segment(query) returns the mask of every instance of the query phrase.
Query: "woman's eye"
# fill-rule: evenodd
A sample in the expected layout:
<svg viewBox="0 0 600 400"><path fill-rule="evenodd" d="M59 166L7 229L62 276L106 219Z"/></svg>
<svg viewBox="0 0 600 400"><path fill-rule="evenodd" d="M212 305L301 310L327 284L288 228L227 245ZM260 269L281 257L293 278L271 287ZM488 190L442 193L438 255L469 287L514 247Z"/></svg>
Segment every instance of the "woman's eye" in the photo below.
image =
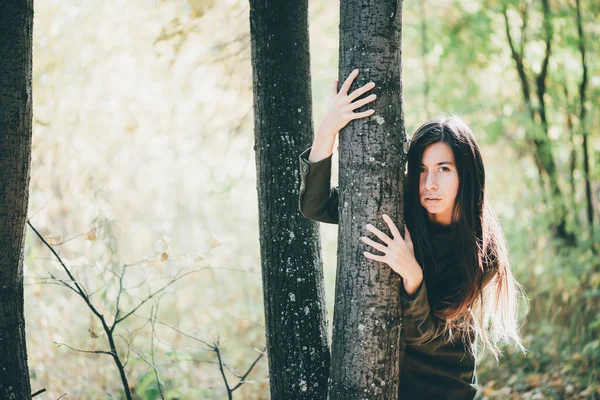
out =
<svg viewBox="0 0 600 400"><path fill-rule="evenodd" d="M445 171L449 171L451 170L447 167L441 167L440 170Z"/></svg>

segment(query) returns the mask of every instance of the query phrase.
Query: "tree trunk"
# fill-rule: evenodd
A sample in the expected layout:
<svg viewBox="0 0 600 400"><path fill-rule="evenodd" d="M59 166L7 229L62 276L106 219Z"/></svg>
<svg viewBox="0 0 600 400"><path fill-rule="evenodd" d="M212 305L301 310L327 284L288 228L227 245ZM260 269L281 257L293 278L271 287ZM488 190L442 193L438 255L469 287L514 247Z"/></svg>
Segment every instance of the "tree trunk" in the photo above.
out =
<svg viewBox="0 0 600 400"><path fill-rule="evenodd" d="M342 0L340 15L340 83L356 68L361 70L351 91L370 81L375 82L377 98L374 117L352 121L340 134L339 189L340 196L337 275L332 347L330 399L398 399L401 358L403 353L401 337L401 314L399 292L400 277L387 264L375 263L365 258L362 252L368 249L358 238L369 234L364 225L371 223L390 235L381 215L387 213L403 232L403 182L407 145L402 104L401 63L402 0L383 0L375 2L363 0ZM359 112L372 107L366 106L354 112Z"/></svg>
<svg viewBox="0 0 600 400"><path fill-rule="evenodd" d="M525 68L524 59L525 42L523 41L529 15L527 6L522 11L523 24L521 34L521 42L520 49L517 48L512 36L507 11L506 5L503 6L503 13L507 38L513 60L515 64L521 85L522 94L533 123L539 130L527 134L527 139L534 147L533 157L539 172L542 182L545 173L549 186L548 191L542 183L542 190L550 201L554 214L552 219L551 228L554 236L562 240L569 245L573 245L577 242L575 235L567 230L567 210L559 182L553 147L549 135L545 97L547 93L547 81L549 66L549 62L552 52L553 26L549 0L541 0L543 17L543 37L545 44L545 49L540 72L534 75L534 84L536 96L539 103L538 107L534 107L530 91L530 86Z"/></svg>
<svg viewBox="0 0 600 400"><path fill-rule="evenodd" d="M311 142L313 135L308 24L308 0L298 0L291 2L269 2L250 0L250 9L254 101L255 141L261 258L271 395L271 399L326 399L329 355L321 253L318 225L304 218L298 210L298 190L300 179L297 166L298 156Z"/></svg>
<svg viewBox="0 0 600 400"><path fill-rule="evenodd" d="M578 41L581 58L582 68L582 79L579 87L580 107L580 116L579 116L583 140L582 146L583 152L583 163L585 187L587 218L592 244L594 240L594 223L593 202L591 190L590 175L590 160L588 148L588 135L586 127L586 117L587 113L586 106L586 93L588 81L588 69L586 57L586 44L581 15L581 7L580 0L576 0L576 10L578 34L579 41Z"/></svg>
<svg viewBox="0 0 600 400"><path fill-rule="evenodd" d="M23 277L23 254L30 174L32 123L32 52L33 0L15 1L0 1L0 255L0 327L0 399L30 399L31 395L27 358L24 310Z"/></svg>

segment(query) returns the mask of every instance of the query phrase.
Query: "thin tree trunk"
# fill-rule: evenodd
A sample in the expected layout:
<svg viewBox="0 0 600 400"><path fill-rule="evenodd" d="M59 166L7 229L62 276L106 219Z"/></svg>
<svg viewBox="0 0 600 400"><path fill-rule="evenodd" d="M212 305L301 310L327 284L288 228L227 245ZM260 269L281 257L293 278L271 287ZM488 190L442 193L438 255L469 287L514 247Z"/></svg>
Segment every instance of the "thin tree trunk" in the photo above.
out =
<svg viewBox="0 0 600 400"><path fill-rule="evenodd" d="M576 0L577 22L579 43L579 48L581 57L582 69L582 78L579 89L580 101L580 121L583 140L582 146L583 148L583 162L585 186L585 190L587 205L587 214L588 224L590 231L590 237L594 238L594 225L593 202L591 190L590 173L590 165L588 143L588 136L586 126L586 93L588 78L588 69L586 59L585 39L581 15L581 9L580 0Z"/></svg>
<svg viewBox="0 0 600 400"><path fill-rule="evenodd" d="M25 228L28 204L28 192L30 175L32 126L32 53L33 1L16 1L6 0L0 2L0 255L0 329L0 398L20 400L31 398L31 393L27 359L24 308L23 279L23 263Z"/></svg>
<svg viewBox="0 0 600 400"><path fill-rule="evenodd" d="M563 200L563 195L558 180L558 175L551 141L549 137L545 96L547 89L546 81L548 72L549 62L552 51L552 44L553 30L549 0L541 0L543 16L543 25L545 50L540 73L534 74L535 92L539 105L536 109L532 102L529 83L525 69L524 56L525 41L528 18L528 9L526 5L522 11L523 25L521 31L521 48L517 49L512 38L506 6L503 10L507 39L520 81L523 97L534 124L539 126L539 131L534 131L527 140L534 145L535 151L533 155L541 177L546 174L549 186L548 197L556 214L556 218L552 224L553 236L564 240L567 244L574 245L576 240L575 236L566 230L567 210ZM543 192L547 189L542 187Z"/></svg>
<svg viewBox="0 0 600 400"><path fill-rule="evenodd" d="M564 86L565 100L567 104L565 108L566 122L567 131L569 135L570 152L569 153L569 173L570 195L571 209L576 210L577 201L576 200L576 191L575 174L577 163L577 155L574 130L571 115L568 104L569 102L569 96L566 82L565 80ZM578 216L576 212L574 216L576 223L578 223Z"/></svg>
<svg viewBox="0 0 600 400"><path fill-rule="evenodd" d="M329 365L329 354L322 266L318 225L302 216L298 209L298 189L300 181L298 170L298 155L311 143L313 134L307 0L298 0L290 2L269 2L250 0L250 7L254 100L255 140L261 257L271 399L326 399Z"/></svg>
<svg viewBox="0 0 600 400"><path fill-rule="evenodd" d="M401 309L399 294L400 277L386 265L367 260L362 253L367 249L358 238L369 234L365 227L367 222L390 234L381 217L383 213L388 214L402 231L403 221L403 173L407 147L402 104L401 53L402 0L367 1L363 0L342 0L340 14L340 62L339 81L343 81L355 67L360 71L352 90L374 80L378 97L374 106L376 113L373 117L352 121L340 134L339 205L338 259L332 347L330 399L398 399L401 358L403 353L401 337ZM354 112L373 107L368 105Z"/></svg>

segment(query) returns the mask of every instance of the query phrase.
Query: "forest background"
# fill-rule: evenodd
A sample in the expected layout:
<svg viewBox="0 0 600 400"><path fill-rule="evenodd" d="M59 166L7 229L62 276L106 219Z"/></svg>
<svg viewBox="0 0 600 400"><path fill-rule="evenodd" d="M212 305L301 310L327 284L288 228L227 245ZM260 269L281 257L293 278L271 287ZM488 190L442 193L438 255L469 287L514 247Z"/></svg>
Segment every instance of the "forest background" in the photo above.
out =
<svg viewBox="0 0 600 400"><path fill-rule="evenodd" d="M256 190L248 3L239 1L147 0L72 1L48 0L35 2L34 39L34 119L29 218L93 296L95 304L109 316L119 286L114 284L116 266L129 265L123 304L133 305L183 271L199 270L172 284L120 325L117 345L128 354L127 371L130 385L138 398L154 399L162 390L167 398L221 399L227 396L216 353L206 345L218 341L222 359L235 373L244 373L265 347ZM458 113L472 126L483 151L490 198L506 234L517 279L524 285L532 304L522 329L528 358L508 348L498 364L489 356L477 367L482 398L599 398L600 310L600 215L600 146L598 101L600 97L600 4L590 0L580 2L588 78L585 105L587 113L581 124L580 86L583 75L575 0L551 1L552 51L549 61L545 99L549 135L567 215L567 230L577 238L573 245L555 239L550 228L556 217L543 190L527 135L541 128L528 110L506 32L504 7L517 51L522 44L526 74L532 85L542 68L545 49L541 2L504 0L442 1L404 2L403 29L403 75L405 116L408 134L429 117L442 113ZM33 391L47 388L38 398L121 399L122 387L113 361L105 355L84 353L71 349L99 350L107 346L100 324L80 298L48 277L63 277L61 266L28 227L25 252L27 346ZM315 126L326 110L329 88L337 76L339 2L310 1L311 67ZM321 224L330 331L335 277L337 226ZM233 396L240 399L268 399L268 367L264 356ZM589 229L582 146L584 133L588 134L589 162L595 229L595 248ZM521 36L523 6L528 5L527 35ZM225 368L229 381L238 379Z"/></svg>

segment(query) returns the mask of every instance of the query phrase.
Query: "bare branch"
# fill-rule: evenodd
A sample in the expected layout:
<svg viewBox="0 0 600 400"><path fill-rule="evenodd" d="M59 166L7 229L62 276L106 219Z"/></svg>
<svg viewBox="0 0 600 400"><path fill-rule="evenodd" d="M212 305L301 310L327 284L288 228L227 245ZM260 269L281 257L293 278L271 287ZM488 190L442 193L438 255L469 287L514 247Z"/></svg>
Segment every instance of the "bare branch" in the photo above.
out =
<svg viewBox="0 0 600 400"><path fill-rule="evenodd" d="M152 327L151 342L151 348L150 352L151 358L151 362L147 360L136 350L132 349L146 364L151 367L154 372L160 395L163 400L164 400L164 395L161 382L158 373L155 363L154 354L154 339L155 333L153 320L155 320L156 316L157 308L155 312L154 308L151 311L149 320Z"/></svg>
<svg viewBox="0 0 600 400"><path fill-rule="evenodd" d="M143 329L148 325L149 321L147 318L142 318L146 320L146 321L143 325L136 329L132 331L130 331L126 329L129 335L126 338L123 334L118 334L115 336L119 337L126 343L127 347L127 352L126 359L123 365L124 367L128 364L130 353L131 344L139 332Z"/></svg>
<svg viewBox="0 0 600 400"><path fill-rule="evenodd" d="M55 342L53 342L59 346L63 346L67 347L72 350L83 353L96 354L104 354L108 355L113 356L113 353L108 351L98 350L90 351L92 350L85 350L74 348L64 343Z"/></svg>
<svg viewBox="0 0 600 400"><path fill-rule="evenodd" d="M161 382L159 378L158 371L156 367L154 348L154 338L156 337L155 326L156 316L158 312L158 303L154 312L154 313L151 312L150 322L152 327L151 340L151 356L153 368L155 374L155 378L158 386L161 397L164 400L164 395Z"/></svg>
<svg viewBox="0 0 600 400"><path fill-rule="evenodd" d="M38 237L54 255L61 265L73 284L77 290L74 290L86 303L95 315L102 320L105 318L101 315L98 311L91 303L88 296L86 291L75 279L63 261L53 248L34 227L28 219L27 223L34 232Z"/></svg>
<svg viewBox="0 0 600 400"><path fill-rule="evenodd" d="M92 297L97 293L101 291L107 287L110 283L110 280L106 280L102 286L96 290L90 293L89 292L89 297Z"/></svg>
<svg viewBox="0 0 600 400"><path fill-rule="evenodd" d="M159 324L165 326L179 333L184 336L197 341L203 344L209 348L211 351L213 346L204 340L182 331L177 328L163 322L159 321L156 322Z"/></svg>
<svg viewBox="0 0 600 400"><path fill-rule="evenodd" d="M258 362L266 353L267 348L265 346L262 351L259 355L249 367L245 374L241 377L241 379L236 386L232 388L232 391L234 391L240 386L244 383L246 378L254 367Z"/></svg>
<svg viewBox="0 0 600 400"><path fill-rule="evenodd" d="M219 368L225 385L226 387L229 400L232 400L232 391L228 383L223 367L223 362L221 357L219 341L217 340L212 346L213 351L216 353L218 360L219 364Z"/></svg>
<svg viewBox="0 0 600 400"><path fill-rule="evenodd" d="M211 344L200 338L182 331L177 328L165 323L158 321L153 322L165 326L179 333L184 336L197 341L208 347L208 349L216 353L218 361L219 368L227 390L228 398L232 400L232 393L243 384L247 382L246 379L254 367L258 362L266 353L266 345L264 348L260 353L260 354L252 363L244 374L240 376L224 363L221 356L219 338L215 343ZM241 380L232 388L230 387L224 370L226 368L234 375ZM195 360L186 360L188 361L199 362ZM206 360L201 362L207 362Z"/></svg>
<svg viewBox="0 0 600 400"><path fill-rule="evenodd" d="M131 393L124 368L119 357L114 341L113 332L114 325L112 328L108 326L104 317L95 307L91 302L90 298L85 289L75 278L57 253L33 226L28 219L27 222L28 224L38 237L50 250L59 262L70 279L74 286L73 290L81 297L88 306L88 307L100 321L105 332L106 332L111 351L91 351L76 349L65 344L61 344L73 350L85 353L100 354L104 354L111 355L119 371L125 394L128 400L132 399Z"/></svg>
<svg viewBox="0 0 600 400"><path fill-rule="evenodd" d="M116 325L128 317L136 311L143 305L150 300L161 293L170 286L176 282L190 274L204 270L210 267L204 267L185 272L182 274L178 274L174 277L166 284L159 289L149 295L130 311L126 313L122 318L116 319L111 329L112 331Z"/></svg>
<svg viewBox="0 0 600 400"><path fill-rule="evenodd" d="M79 294L76 289L68 284L68 282L51 276L52 277L38 277L39 280L35 282L30 284L25 284L28 285L40 284L49 285L55 285L59 286L66 287L71 290L72 290L76 293ZM37 278L31 277L27 279L35 279Z"/></svg>
<svg viewBox="0 0 600 400"><path fill-rule="evenodd" d="M144 260L146 259L142 260L129 264L124 264L125 267L135 266L138 265L143 264L148 262L148 260Z"/></svg>
<svg viewBox="0 0 600 400"><path fill-rule="evenodd" d="M119 277L119 288L117 296L116 305L115 316L112 325L114 326L120 312L120 303L121 295L123 291L123 282L127 267L126 263L123 267L123 268L122 272Z"/></svg>
<svg viewBox="0 0 600 400"><path fill-rule="evenodd" d="M40 211L49 203L47 201L46 203L33 213L29 218L30 219L31 219Z"/></svg>

